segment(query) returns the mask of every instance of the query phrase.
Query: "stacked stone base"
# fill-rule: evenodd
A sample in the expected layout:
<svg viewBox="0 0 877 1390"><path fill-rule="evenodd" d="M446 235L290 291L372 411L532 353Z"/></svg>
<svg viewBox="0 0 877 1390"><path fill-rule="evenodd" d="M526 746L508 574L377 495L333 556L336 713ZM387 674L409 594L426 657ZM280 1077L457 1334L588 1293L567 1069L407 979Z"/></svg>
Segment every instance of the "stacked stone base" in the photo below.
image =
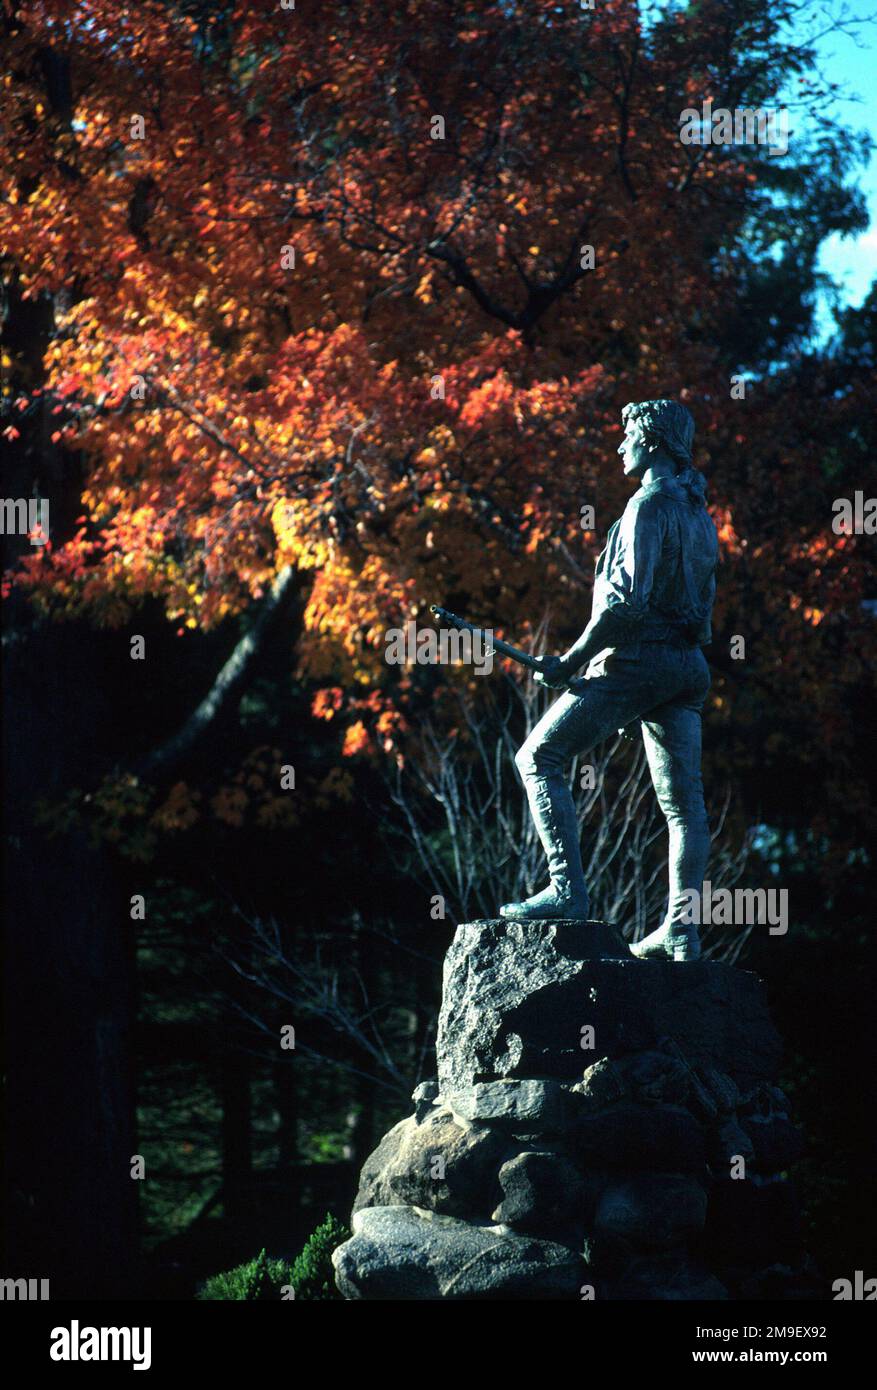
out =
<svg viewBox="0 0 877 1390"><path fill-rule="evenodd" d="M523 924L489 921L460 926L447 958L437 1050L439 1076L414 1093L415 1114L393 1127L364 1166L353 1216L353 1237L334 1254L338 1288L347 1299L729 1299L825 1297L804 1255L794 1189L786 1173L802 1147L784 1096L774 1083L780 1050L757 977L718 963L640 962L606 924L561 923Z"/></svg>

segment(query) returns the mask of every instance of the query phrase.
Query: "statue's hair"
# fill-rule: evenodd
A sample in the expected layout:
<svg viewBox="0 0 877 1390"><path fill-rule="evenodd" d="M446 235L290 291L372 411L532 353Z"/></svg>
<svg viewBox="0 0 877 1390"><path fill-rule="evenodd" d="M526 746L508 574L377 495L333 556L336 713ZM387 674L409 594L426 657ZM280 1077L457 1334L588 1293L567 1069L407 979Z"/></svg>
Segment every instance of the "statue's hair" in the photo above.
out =
<svg viewBox="0 0 877 1390"><path fill-rule="evenodd" d="M689 410L678 402L667 398L624 405L622 419L625 425L630 421L639 424L648 445L653 449L662 448L676 464L676 479L688 492L692 502L704 502L706 489L702 474L691 466L692 451L695 428L694 420Z"/></svg>

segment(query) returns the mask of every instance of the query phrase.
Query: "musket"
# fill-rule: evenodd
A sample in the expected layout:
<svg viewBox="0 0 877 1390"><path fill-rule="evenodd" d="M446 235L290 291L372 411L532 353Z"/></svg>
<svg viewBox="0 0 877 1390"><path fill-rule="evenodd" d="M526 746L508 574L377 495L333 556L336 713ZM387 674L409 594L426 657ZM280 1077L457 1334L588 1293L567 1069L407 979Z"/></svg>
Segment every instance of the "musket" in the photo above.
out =
<svg viewBox="0 0 877 1390"><path fill-rule="evenodd" d="M489 638L493 645L492 649L533 670L539 670L539 659L493 636L491 631ZM430 605L430 612L460 630L464 630L487 637L488 630L474 626L464 619L437 605ZM629 725L618 729L618 734L628 742L636 738L639 721L635 721ZM582 679L576 675L565 683L574 693L578 693L577 688L582 686Z"/></svg>
<svg viewBox="0 0 877 1390"><path fill-rule="evenodd" d="M459 630L465 630L480 636L492 644L492 650L501 654L530 669L537 671L541 669L539 659L524 651L494 636L492 631L473 625L466 620L437 605L430 605L430 611L442 620Z"/></svg>

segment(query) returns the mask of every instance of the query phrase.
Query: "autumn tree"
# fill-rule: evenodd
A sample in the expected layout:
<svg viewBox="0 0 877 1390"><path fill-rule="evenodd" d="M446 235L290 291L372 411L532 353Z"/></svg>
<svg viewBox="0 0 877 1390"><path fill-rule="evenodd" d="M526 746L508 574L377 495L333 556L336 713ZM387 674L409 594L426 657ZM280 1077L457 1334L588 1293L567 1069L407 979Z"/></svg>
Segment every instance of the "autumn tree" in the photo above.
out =
<svg viewBox="0 0 877 1390"><path fill-rule="evenodd" d="M593 551L625 498L613 461L619 406L628 398L677 393L694 407L727 559L718 648L737 630L751 635L744 685L785 680L825 690L832 629L861 582L855 542L834 537L821 463L807 447L810 406L756 381L746 401L732 400L730 376L764 359L765 295L780 262L795 256L803 292L822 235L856 225L858 202L842 183L852 156L840 133L799 142L783 162L759 147L682 144L679 112L707 97L726 107L765 104L792 77L803 91L797 120L823 96L807 47L783 36L795 8L722 0L677 11L646 27L634 3L468 7L430 1L398 7L249 4L240 8L26 4L7 17L6 197L0 215L11 292L54 300L44 384L12 405L50 416L54 444L85 457L80 519L22 562L17 578L52 615L87 613L100 624L121 624L147 596L158 596L179 632L208 628L261 600L292 572L307 589L300 667L316 683L315 710L347 720L346 753L395 738L412 698L410 675L394 681L383 659L384 633L438 595L524 634L546 599L556 609L559 639L576 630L585 614ZM773 314L771 352L781 355L807 328L806 293L796 295L797 318ZM787 497L779 527L765 513L783 477L793 472L800 504ZM757 343L741 341L740 304L763 331ZM596 507L594 528L579 526L584 504Z"/></svg>

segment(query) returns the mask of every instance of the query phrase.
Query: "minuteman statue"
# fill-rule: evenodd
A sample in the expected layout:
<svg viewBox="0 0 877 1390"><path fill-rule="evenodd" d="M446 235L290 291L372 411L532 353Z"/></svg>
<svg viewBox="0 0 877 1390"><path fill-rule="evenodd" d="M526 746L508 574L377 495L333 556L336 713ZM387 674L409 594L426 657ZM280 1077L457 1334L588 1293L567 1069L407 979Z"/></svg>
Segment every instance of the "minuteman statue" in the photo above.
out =
<svg viewBox="0 0 877 1390"><path fill-rule="evenodd" d="M700 957L699 936L689 919L690 890L702 893L710 843L701 776L701 713L711 680L701 647L710 642L718 547L716 530L706 508L704 478L690 465L695 424L687 408L667 399L626 405L622 413L626 436L619 449L626 474L641 484L610 531L597 563L591 620L565 656L539 658L538 682L566 690L539 721L516 756L536 827L548 861L550 885L524 902L503 905L501 915L512 920L588 919L590 902L583 871L576 811L564 767L621 727L640 722L653 785L669 831L669 895L666 917L658 929L630 949L640 957L659 956L683 962ZM569 684L575 672L587 664L583 677Z"/></svg>

